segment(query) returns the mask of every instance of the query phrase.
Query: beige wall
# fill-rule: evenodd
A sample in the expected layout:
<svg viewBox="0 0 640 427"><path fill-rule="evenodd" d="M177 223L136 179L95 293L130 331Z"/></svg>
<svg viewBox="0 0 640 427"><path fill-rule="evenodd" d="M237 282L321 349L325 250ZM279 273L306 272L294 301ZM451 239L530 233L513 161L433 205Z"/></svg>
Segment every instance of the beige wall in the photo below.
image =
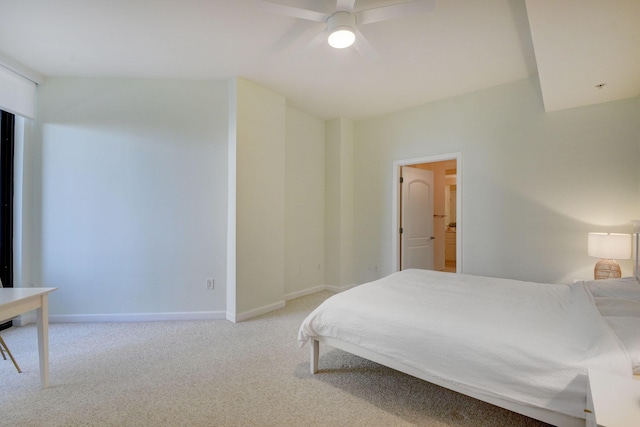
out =
<svg viewBox="0 0 640 427"><path fill-rule="evenodd" d="M38 89L38 114L26 136L22 152L24 189L21 199L29 213L21 219L27 236L22 253L24 263L31 270L21 272L23 285L59 287L51 297L50 313L54 321L82 321L118 319L179 318L187 312L209 317L224 314L226 285L227 159L227 82L201 82L169 80L49 78ZM206 290L207 278L215 278L215 290Z"/></svg>
<svg viewBox="0 0 640 427"><path fill-rule="evenodd" d="M229 143L234 148L235 157L229 159L235 166L235 188L230 188L230 194L235 201L235 224L230 224L230 233L235 235L235 279L230 279L230 296L227 300L228 319L240 321L283 306L285 300L321 289L324 284L325 262L325 123L320 120L287 106L283 97L247 80L236 79L230 83L235 114L233 124L237 137Z"/></svg>
<svg viewBox="0 0 640 427"><path fill-rule="evenodd" d="M284 97L240 78L229 82L150 81L130 79L49 79L39 88L38 119L25 129L23 206L29 206L30 215L21 217L29 231L23 235L21 282L61 288L52 298L51 316L78 316L89 320L93 314L162 313L224 313L237 320L282 306L286 298L318 289L323 284L342 288L391 273L391 210L394 161L462 152L463 224L464 273L557 282L590 277L596 260L586 256L586 236L589 231L630 232L629 219L640 218L640 98L545 114L536 80L532 78L364 121L338 119L325 122L287 107ZM216 289L208 292L204 283L209 277L216 279ZM623 274L630 274L630 261L622 262Z"/></svg>
<svg viewBox="0 0 640 427"><path fill-rule="evenodd" d="M639 181L640 143L640 107L638 98L545 114L535 77L462 96L436 102L398 113L355 123L355 182L354 187L355 211L355 281L362 282L371 278L367 266L375 262L381 266L379 275L390 274L392 262L391 233L392 166L394 161L458 152L464 157L461 187L463 191L462 253L465 273L532 280L568 283L574 278L590 278L596 260L586 256L586 236L589 231L630 232L629 220L640 216ZM630 262L621 262L624 274L630 274Z"/></svg>
<svg viewBox="0 0 640 427"><path fill-rule="evenodd" d="M147 318L227 317L235 321L283 306L285 299L313 291L324 285L325 185L325 122L286 106L284 97L243 79L220 82L196 82L124 79L68 79L50 79L39 88L39 119L20 128L19 160L23 167L22 188L18 194L23 213L18 216L24 226L19 236L19 283L60 287L50 306L53 319L75 320ZM215 290L206 290L206 280L215 279Z"/></svg>

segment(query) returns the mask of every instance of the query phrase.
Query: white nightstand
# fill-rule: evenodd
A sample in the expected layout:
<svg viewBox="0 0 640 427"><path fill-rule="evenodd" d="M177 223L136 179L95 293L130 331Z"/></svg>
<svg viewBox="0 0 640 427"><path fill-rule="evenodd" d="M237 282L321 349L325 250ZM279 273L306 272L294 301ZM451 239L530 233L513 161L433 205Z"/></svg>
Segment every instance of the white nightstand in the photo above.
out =
<svg viewBox="0 0 640 427"><path fill-rule="evenodd" d="M589 391L587 397L587 406L591 413L587 413L587 426L622 427L640 426L640 382L631 378L621 377L595 370L589 370Z"/></svg>

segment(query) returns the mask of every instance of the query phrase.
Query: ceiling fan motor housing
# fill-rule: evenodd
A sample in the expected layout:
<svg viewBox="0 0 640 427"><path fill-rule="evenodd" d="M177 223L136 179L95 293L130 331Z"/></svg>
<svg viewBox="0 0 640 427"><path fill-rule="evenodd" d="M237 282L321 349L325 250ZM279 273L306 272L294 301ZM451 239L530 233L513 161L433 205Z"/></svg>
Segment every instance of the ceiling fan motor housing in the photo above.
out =
<svg viewBox="0 0 640 427"><path fill-rule="evenodd" d="M329 43L331 46L340 48L349 46L352 44L355 37L355 33L356 19L354 15L345 11L337 11L327 19L329 38ZM347 37L349 41L344 40L342 37L345 37L345 33L349 33ZM337 40L337 36L342 35L341 40Z"/></svg>
<svg viewBox="0 0 640 427"><path fill-rule="evenodd" d="M355 30L356 23L356 19L354 15L349 12L345 11L338 11L329 17L327 21L328 25L328 29L330 33L336 30L340 27L348 27L344 29Z"/></svg>

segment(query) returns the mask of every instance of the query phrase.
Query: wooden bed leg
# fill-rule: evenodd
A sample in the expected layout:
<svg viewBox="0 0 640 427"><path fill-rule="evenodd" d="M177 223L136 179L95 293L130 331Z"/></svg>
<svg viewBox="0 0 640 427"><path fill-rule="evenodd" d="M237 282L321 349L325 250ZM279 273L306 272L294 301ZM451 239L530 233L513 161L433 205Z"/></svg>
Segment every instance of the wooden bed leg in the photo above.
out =
<svg viewBox="0 0 640 427"><path fill-rule="evenodd" d="M319 341L312 339L311 345L310 348L310 370L311 374L316 374L318 371L319 346Z"/></svg>

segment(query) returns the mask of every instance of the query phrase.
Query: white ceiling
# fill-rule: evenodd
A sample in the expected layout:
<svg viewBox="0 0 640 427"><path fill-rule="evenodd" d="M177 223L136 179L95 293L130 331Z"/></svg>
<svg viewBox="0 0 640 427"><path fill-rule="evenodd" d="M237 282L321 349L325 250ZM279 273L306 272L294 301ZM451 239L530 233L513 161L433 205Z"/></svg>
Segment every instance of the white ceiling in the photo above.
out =
<svg viewBox="0 0 640 427"><path fill-rule="evenodd" d="M362 119L538 75L546 110L551 111L640 95L640 0L437 0L435 11L359 27L380 57L374 61L360 55L352 48L337 51L325 44L300 54L301 49L322 28L322 24L266 13L251 0L0 0L0 53L45 76L204 79L221 80L236 76L249 79L286 97L290 105L323 119L339 117ZM271 0L279 3L331 13L335 7L335 0ZM402 2L402 0L356 0L356 10Z"/></svg>

